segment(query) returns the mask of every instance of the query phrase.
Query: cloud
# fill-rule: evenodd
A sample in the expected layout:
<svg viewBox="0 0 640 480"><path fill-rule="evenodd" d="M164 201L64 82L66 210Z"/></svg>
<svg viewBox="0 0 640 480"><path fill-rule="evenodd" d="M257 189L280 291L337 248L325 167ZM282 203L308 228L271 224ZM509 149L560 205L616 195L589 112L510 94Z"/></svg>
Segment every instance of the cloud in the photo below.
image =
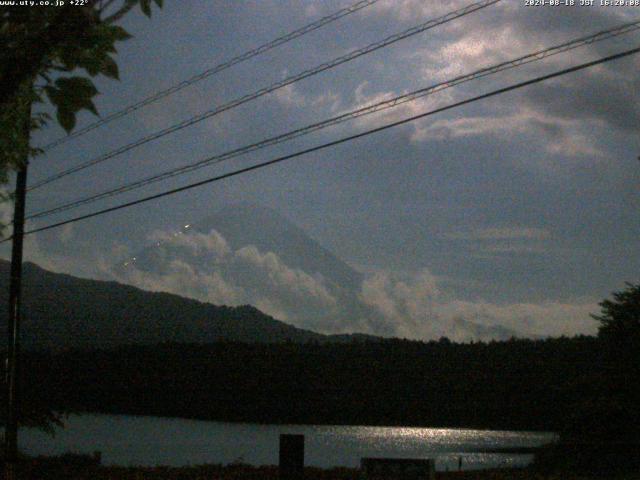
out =
<svg viewBox="0 0 640 480"><path fill-rule="evenodd" d="M417 18L426 20L440 16L470 3L465 0L452 0L443 3L435 2L426 2L422 0L381 0L368 10L378 16L387 17L392 16L402 21L415 23Z"/></svg>
<svg viewBox="0 0 640 480"><path fill-rule="evenodd" d="M331 90L318 94L310 93L304 94L296 84L289 84L273 92L273 97L282 105L289 108L297 108L308 107L321 108L325 109L329 112L336 112L341 104L341 96Z"/></svg>
<svg viewBox="0 0 640 480"><path fill-rule="evenodd" d="M149 236L149 240L158 247L169 246L176 248L188 250L192 255L197 255L205 253L213 255L214 257L222 259L232 252L227 242L218 232L212 231L208 234L196 232L190 232L187 234L181 231L172 233L164 231L155 231Z"/></svg>
<svg viewBox="0 0 640 480"><path fill-rule="evenodd" d="M586 334L594 334L596 329L589 313L597 310L597 304L593 302L564 303L560 302L520 303L501 305L481 300L473 302L452 298L439 287L437 278L426 269L417 274L400 276L381 271L366 279L362 286L360 297L363 302L385 318L395 329L395 336L426 340L445 336L456 341L500 339L513 335L526 337Z"/></svg>
<svg viewBox="0 0 640 480"><path fill-rule="evenodd" d="M449 141L472 137L496 139L508 144L520 140L536 138L541 147L550 154L574 158L586 158L599 161L606 157L606 153L598 144L597 136L592 133L606 127L607 119L594 113L585 117L578 115L566 115L573 109L555 110L546 107L546 100L533 101L525 95L523 102L515 102L506 106L502 104L486 106L482 105L482 113L477 113L471 116L428 117L410 124L410 140L415 143L423 143L431 141ZM394 122L440 108L453 103L462 98L459 91L447 89L382 111L357 118L351 123L357 128L368 129ZM407 92L386 91L371 93L366 93L370 86L369 81L364 81L355 88L353 95L353 103L338 113L342 114L389 100ZM637 114L620 112L622 117L633 120ZM541 160L535 166L549 167L548 162ZM625 109L634 111L639 108L633 106ZM618 100L619 105L626 101ZM572 98L571 94L563 98Z"/></svg>
<svg viewBox="0 0 640 480"><path fill-rule="evenodd" d="M231 285L217 272L201 272L188 263L177 260L171 260L165 267L162 273L149 272L135 268L126 269L126 282L146 290L167 292L181 295L218 305L240 305L244 297L244 291L239 287Z"/></svg>
<svg viewBox="0 0 640 480"><path fill-rule="evenodd" d="M640 122L639 81L637 74L638 58L623 59L527 88L510 95L509 103L493 99L478 106L471 115L466 108L462 109L463 114L444 119L433 117L416 123L412 141L453 140L472 136L499 139L510 144L522 138L535 138L548 154L574 158L585 157L597 162L607 158L606 148L598 143L606 132L628 136L635 135L634 126ZM422 86L442 81L602 30L619 24L633 14L632 9L605 9L575 8L570 15L559 15L551 9L530 12L512 2L502 2L489 8L492 14L468 28L468 21L454 21L426 46L404 52L405 60L414 66L423 80ZM573 65L622 50L621 44L637 42L638 34L629 34L620 38L580 48L569 53L565 53L456 88L455 92L470 91L468 97L493 88L481 85L502 86ZM420 18L426 14L431 4L408 0L403 2L382 2L375 10L389 15L396 14L403 18ZM521 75L522 70L527 72L526 78Z"/></svg>
<svg viewBox="0 0 640 480"><path fill-rule="evenodd" d="M393 326L396 335L407 338L438 338L447 334L447 330L441 323L441 319L437 317L433 309L440 294L433 276L425 269L417 276L408 280L395 278L386 272L379 272L366 279L363 283L360 297L364 304L369 306Z"/></svg>
<svg viewBox="0 0 640 480"><path fill-rule="evenodd" d="M605 154L598 146L594 137L586 133L602 126L600 122L590 122L575 118L564 118L543 113L531 107L520 107L515 113L493 112L488 111L484 115L453 118L418 123L411 139L416 142L423 142L431 140L450 140L467 137L493 137L505 142L511 142L516 139L537 138L543 148L549 153L556 155L564 155L570 157L579 157L602 158ZM541 136L545 141L540 142Z"/></svg>
<svg viewBox="0 0 640 480"><path fill-rule="evenodd" d="M329 111L333 113L337 112L339 109L342 101L340 95L332 91L328 91L315 97L310 100L310 105L314 107L328 107Z"/></svg>
<svg viewBox="0 0 640 480"><path fill-rule="evenodd" d="M421 66L421 78L428 82L443 81L521 56L537 49L540 45L524 39L519 36L515 30L515 26L508 24L490 29L481 27L475 28L463 33L460 38L441 43L435 48L423 48L410 54L410 58Z"/></svg>
<svg viewBox="0 0 640 480"><path fill-rule="evenodd" d="M555 302L543 302L538 304L528 303L519 303L500 305L485 301L471 302L456 300L439 305L439 311L442 315L452 318L463 318L482 325L496 325L508 328L527 336L552 336L584 334L594 334L598 328L588 314L597 311L598 307L596 301L588 301L571 303Z"/></svg>
<svg viewBox="0 0 640 480"><path fill-rule="evenodd" d="M146 289L169 292L216 304L236 305L251 304L279 319L290 320L299 327L310 328L323 331L330 327L328 320L335 315L338 302L323 278L289 266L274 252L263 252L254 245L247 245L235 250L231 248L225 238L215 230L205 233L187 230L173 233L158 231L149 236L151 245L150 249L123 263L122 267L113 271L119 280Z"/></svg>
<svg viewBox="0 0 640 480"><path fill-rule="evenodd" d="M272 284L293 293L302 298L311 298L317 301L325 307L331 307L335 306L336 302L335 298L330 294L324 285L322 279L317 279L299 269L293 269L284 264L276 254L272 252L268 252L263 254L254 246L246 246L236 251L235 255L239 259L265 273Z"/></svg>
<svg viewBox="0 0 640 480"><path fill-rule="evenodd" d="M350 123L354 126L361 129L369 129L408 118L443 106L451 102L453 98L452 92L445 90L432 95L424 96L412 101L398 104L390 108L358 117ZM372 93L367 92L370 88L370 81L363 81L353 91L353 102L336 113L339 115L372 106L392 99L409 92L383 91ZM418 123L411 123L411 128L417 129ZM418 138L415 132L412 137Z"/></svg>
<svg viewBox="0 0 640 480"><path fill-rule="evenodd" d="M275 91L273 94L276 99L286 106L293 107L302 107L306 105L308 101L306 97L296 88L294 84L289 84Z"/></svg>

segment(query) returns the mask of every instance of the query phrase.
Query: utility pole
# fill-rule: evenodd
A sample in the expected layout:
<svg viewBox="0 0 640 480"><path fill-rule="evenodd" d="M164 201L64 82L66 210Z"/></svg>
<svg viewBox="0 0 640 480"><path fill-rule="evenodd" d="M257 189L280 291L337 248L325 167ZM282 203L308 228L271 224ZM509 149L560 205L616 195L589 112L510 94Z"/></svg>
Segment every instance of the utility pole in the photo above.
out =
<svg viewBox="0 0 640 480"><path fill-rule="evenodd" d="M5 432L5 480L17 480L16 470L18 459L17 441L18 435L19 395L19 363L20 343L19 333L21 313L21 288L24 224L29 144L31 105L27 109L24 128L27 142L23 164L17 172L14 205L14 211L9 299L9 309L7 335L6 390L7 406Z"/></svg>

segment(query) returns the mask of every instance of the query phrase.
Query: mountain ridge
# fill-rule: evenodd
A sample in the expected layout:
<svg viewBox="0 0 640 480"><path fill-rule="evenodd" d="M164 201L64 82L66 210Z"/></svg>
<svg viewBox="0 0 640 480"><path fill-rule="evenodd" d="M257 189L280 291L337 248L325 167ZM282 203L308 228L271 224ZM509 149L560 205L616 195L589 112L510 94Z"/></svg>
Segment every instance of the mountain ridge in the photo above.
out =
<svg viewBox="0 0 640 480"><path fill-rule="evenodd" d="M299 328L278 320L250 305L232 307L216 305L166 292L152 292L114 281L86 279L66 274L50 272L31 262L25 262L23 269L22 343L27 349L40 348L56 350L70 348L99 348L130 344L154 344L160 342L183 342L206 343L221 341L236 341L250 343L315 342L348 341L348 336L330 336ZM8 296L9 262L0 259L0 301L6 301ZM6 330L7 313L0 313L1 331Z"/></svg>
<svg viewBox="0 0 640 480"><path fill-rule="evenodd" d="M362 331L385 337L403 336L408 332L402 326L416 322L423 322L415 333L436 338L450 335L458 338L503 339L518 336L518 332L498 324L477 323L471 318L448 318L444 320L427 312L421 317L411 313L411 301L419 302L420 287L416 286L413 300L403 297L404 279L377 282L374 288L391 291L375 291L376 298L371 297L372 277L358 271L322 245L284 215L271 208L244 202L229 205L200 220L185 225L178 231L157 232L151 236L149 244L137 250L134 256L119 264L117 270L122 280L155 290L164 289L185 296L215 303L252 304L271 315L303 328L327 334Z"/></svg>
<svg viewBox="0 0 640 480"><path fill-rule="evenodd" d="M387 336L395 333L381 322L377 313L362 303L360 295L365 275L350 266L282 214L270 208L245 202L227 206L202 219L183 226L179 231L155 233L147 245L135 251L134 255L119 263L115 270L118 276L127 283L140 284L141 280L153 290L163 288L181 295L208 301L251 304L272 315L304 328L329 334L364 330ZM173 281L176 277L185 278L182 282Z"/></svg>

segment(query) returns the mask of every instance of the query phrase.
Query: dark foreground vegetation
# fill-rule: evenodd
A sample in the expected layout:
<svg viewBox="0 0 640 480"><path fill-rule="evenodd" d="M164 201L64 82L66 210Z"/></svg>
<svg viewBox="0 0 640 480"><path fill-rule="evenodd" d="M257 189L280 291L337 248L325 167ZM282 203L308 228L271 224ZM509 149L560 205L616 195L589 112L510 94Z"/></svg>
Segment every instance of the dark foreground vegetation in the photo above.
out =
<svg viewBox="0 0 640 480"><path fill-rule="evenodd" d="M640 471L640 286L632 286L601 303L602 314L594 318L601 323L598 337L585 337L462 344L455 344L446 339L427 343L395 339L370 341L365 339L342 344L310 342L305 343L255 344L239 343L134 345L112 349L30 353L25 355L22 373L25 397L23 421L39 411L88 412L183 417L213 420L282 423L386 425L504 429L545 430L560 432L560 441L537 454L535 468L546 475L560 470L602 475L604 479L616 474Z"/></svg>
<svg viewBox="0 0 640 480"><path fill-rule="evenodd" d="M219 465L208 465L188 467L154 467L150 468L134 467L106 467L95 463L92 458L79 455L65 455L60 457L27 459L20 464L20 478L26 480L240 480L279 480L278 466L255 467L241 464L223 466ZM593 480L597 479L640 480L640 474L607 475L607 476L571 474L545 474L530 468L525 469L510 469L457 472L436 472L436 480ZM362 480L362 475L358 469L343 468L323 469L306 467L304 471L304 480ZM4 478L0 471L0 479Z"/></svg>
<svg viewBox="0 0 640 480"><path fill-rule="evenodd" d="M27 399L40 399L56 411L89 412L183 417L213 420L282 423L439 426L472 428L543 430L562 432L562 442L539 455L540 470L551 472L562 462L574 472L584 467L589 472L640 471L638 436L640 393L637 355L616 343L616 348L594 336L540 340L515 340L504 342L457 344L444 340L426 343L398 340L336 344L165 344L154 346L132 346L109 350L69 351L62 353L28 353L24 358L24 382Z"/></svg>
<svg viewBox="0 0 640 480"><path fill-rule="evenodd" d="M556 430L570 418L584 399L609 398L614 381L618 389L634 389L638 387L623 380L617 366L606 363L604 350L594 337L540 341L518 340L485 344L455 344L445 341L426 343L397 340L343 344L278 344L268 345L220 343L206 345L180 344L124 347L112 350L74 351L63 353L32 353L24 357L24 380L31 397L42 396L56 410L198 418L212 420L283 423L432 426Z"/></svg>

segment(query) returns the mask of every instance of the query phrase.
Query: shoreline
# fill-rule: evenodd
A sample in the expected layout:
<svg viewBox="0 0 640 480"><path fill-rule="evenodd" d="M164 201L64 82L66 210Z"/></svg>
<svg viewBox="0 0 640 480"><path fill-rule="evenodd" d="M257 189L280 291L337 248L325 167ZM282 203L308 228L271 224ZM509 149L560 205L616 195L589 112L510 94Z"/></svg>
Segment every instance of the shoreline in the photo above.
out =
<svg viewBox="0 0 640 480"><path fill-rule="evenodd" d="M201 480L209 479L226 480L279 480L279 470L277 466L264 466L258 467L242 464L219 465L215 464L186 467L169 467L165 466L147 467L128 467L104 466L99 464L99 459L90 456L69 455L58 457L41 457L24 459L21 469L21 478L27 480L45 478L53 480L59 479L82 480ZM606 478L612 480L640 480L640 473L616 477L608 476L604 477L562 473L552 474L544 474L534 471L530 468L504 468L461 471L435 472L435 480L597 480ZM327 469L305 466L303 479L308 480L362 480L362 475L360 469L339 467Z"/></svg>

